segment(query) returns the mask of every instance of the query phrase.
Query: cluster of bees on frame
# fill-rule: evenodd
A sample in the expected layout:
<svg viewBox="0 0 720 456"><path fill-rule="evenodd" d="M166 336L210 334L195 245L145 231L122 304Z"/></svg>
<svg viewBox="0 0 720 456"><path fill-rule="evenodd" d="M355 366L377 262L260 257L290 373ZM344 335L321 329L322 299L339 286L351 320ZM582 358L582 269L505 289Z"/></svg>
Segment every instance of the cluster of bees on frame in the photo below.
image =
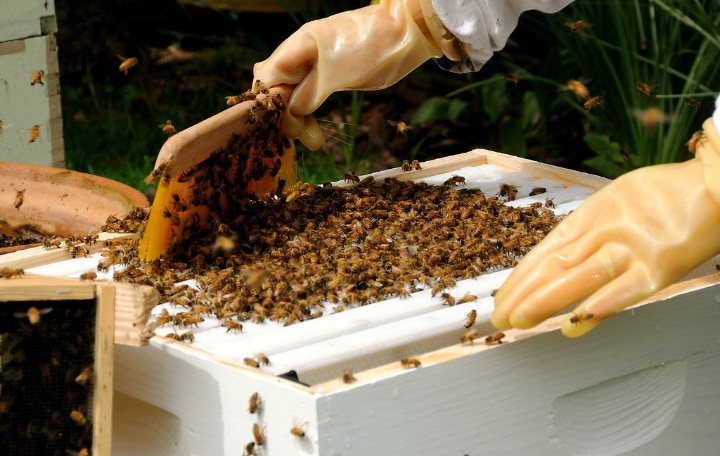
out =
<svg viewBox="0 0 720 456"><path fill-rule="evenodd" d="M94 379L94 308L83 301L57 301L50 307L45 307L43 302L12 302L2 308L0 324L0 446L3 454L42 454L62 456L69 454L87 456L92 445L93 428L91 410ZM20 277L23 271L4 269L0 272L4 278Z"/></svg>
<svg viewBox="0 0 720 456"><path fill-rule="evenodd" d="M251 198L228 219L210 221L203 227L198 226L196 235L178 242L169 257L144 264L137 257L137 240L109 240L98 268L103 270L114 264L124 264L114 274L115 280L153 285L176 311L161 313L156 322L157 328L171 328L167 336L187 342L194 341L192 329L207 318L217 318L228 332L242 334L244 322L262 323L268 320L287 325L320 317L327 312L341 312L347 308L369 304L392 297L406 297L417 290L430 289L432 295L447 305L463 302L463 297L453 298L446 292L459 280L478 276L486 272L512 267L560 221L551 210L552 200L515 208L503 203L516 198L518 190L514 185L502 184L494 195L486 195L478 189L465 188L465 177L456 175L448 179L443 186L388 178L376 182L371 176L361 180L348 177L348 186L300 184L283 192ZM471 343L477 336L468 335L462 343ZM176 283L194 279L195 286ZM541 194L546 189L536 188L530 193ZM141 221L143 212L132 216Z"/></svg>
<svg viewBox="0 0 720 456"><path fill-rule="evenodd" d="M576 79L571 79L559 89L571 91L582 104L583 108L589 112L604 103L604 98L599 95L592 95L586 85L587 81L583 81ZM644 111L638 111L634 114L646 127L651 129L659 122L666 121L671 118L663 114L659 109L652 107ZM574 35L581 34L589 25L585 19L579 19L566 24L569 28L569 34ZM695 154L698 143L704 138L704 134L701 130L695 132L686 144L689 152ZM640 81L636 83L635 88L649 98L656 98L654 87L646 82ZM690 108L697 111L701 108L702 104L698 99L690 97L683 97L682 102ZM508 82L518 86L521 77L514 73L506 73L505 77ZM630 160L630 153L624 148L619 151L625 160ZM642 50L647 47L647 39L643 38L640 45Z"/></svg>

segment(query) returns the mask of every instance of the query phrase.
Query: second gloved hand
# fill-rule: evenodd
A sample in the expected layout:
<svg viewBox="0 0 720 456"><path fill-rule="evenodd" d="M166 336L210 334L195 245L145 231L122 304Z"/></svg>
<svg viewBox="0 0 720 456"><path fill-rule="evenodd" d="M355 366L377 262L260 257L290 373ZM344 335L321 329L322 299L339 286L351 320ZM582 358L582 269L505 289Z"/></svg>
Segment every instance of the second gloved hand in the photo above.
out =
<svg viewBox="0 0 720 456"><path fill-rule="evenodd" d="M311 115L332 92L349 89L380 89L392 85L428 59L446 54L452 58L452 36L447 39L441 37L442 27L434 12L430 0L384 0L380 4L338 14L305 24L278 47L268 59L255 65L253 78L270 87L282 84L295 86L287 105L282 127L287 136L299 138L309 149L318 149L322 144L322 133Z"/></svg>
<svg viewBox="0 0 720 456"><path fill-rule="evenodd" d="M592 196L561 223L521 261L496 294L492 323L500 329L532 327L578 300L585 299L575 310L576 320L568 317L563 323L561 332L570 337L582 335L610 316L680 279L694 268L720 251L720 179L720 136L709 119L705 124L705 138L698 147L697 158L681 163L650 166L625 174Z"/></svg>

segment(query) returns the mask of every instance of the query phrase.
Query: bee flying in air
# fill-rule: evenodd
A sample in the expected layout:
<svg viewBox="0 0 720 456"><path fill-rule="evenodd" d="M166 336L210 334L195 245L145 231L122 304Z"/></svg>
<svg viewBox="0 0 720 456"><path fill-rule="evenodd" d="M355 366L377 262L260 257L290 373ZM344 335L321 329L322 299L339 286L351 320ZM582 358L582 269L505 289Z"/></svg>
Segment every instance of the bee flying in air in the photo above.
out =
<svg viewBox="0 0 720 456"><path fill-rule="evenodd" d="M651 98L655 96L654 92L651 86L645 83L641 82L639 82L636 86L636 88L647 96Z"/></svg>
<svg viewBox="0 0 720 456"><path fill-rule="evenodd" d="M40 126L38 125L34 125L34 126L30 128L28 135L28 142L31 143L35 142L38 138L40 133Z"/></svg>
<svg viewBox="0 0 720 456"><path fill-rule="evenodd" d="M603 103L603 98L600 96L595 96L586 101L583 106L587 110L585 111L589 111L595 107Z"/></svg>
<svg viewBox="0 0 720 456"><path fill-rule="evenodd" d="M585 28L588 25L586 21L582 19L580 19L568 24L568 25L570 29L570 34L578 34L582 32Z"/></svg>
<svg viewBox="0 0 720 456"><path fill-rule="evenodd" d="M131 58L124 59L119 66L118 69L122 72L127 76L130 69L138 65L138 59L135 57L129 57Z"/></svg>
<svg viewBox="0 0 720 456"><path fill-rule="evenodd" d="M387 120L388 124L391 126L395 127L397 135L403 135L407 133L407 132L411 127L406 123L402 121L399 121Z"/></svg>
<svg viewBox="0 0 720 456"><path fill-rule="evenodd" d="M175 128L172 124L171 120L166 120L165 124L160 124L159 127L162 131L162 132L168 136L171 136L177 133L176 129Z"/></svg>

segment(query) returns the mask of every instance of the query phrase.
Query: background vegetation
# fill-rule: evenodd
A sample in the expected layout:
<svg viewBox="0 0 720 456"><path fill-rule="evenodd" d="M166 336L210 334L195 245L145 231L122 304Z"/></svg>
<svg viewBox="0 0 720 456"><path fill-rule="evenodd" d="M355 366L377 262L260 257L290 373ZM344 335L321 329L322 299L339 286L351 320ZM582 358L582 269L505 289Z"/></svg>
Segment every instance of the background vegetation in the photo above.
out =
<svg viewBox="0 0 720 456"><path fill-rule="evenodd" d="M483 147L611 177L640 166L689 158L685 142L709 115L720 84L720 3L715 0L579 0L557 14L525 13L507 45L479 73L460 75L445 72L429 61L395 86L382 91L338 93L325 103L317 115L329 132L322 150L303 154L301 178L313 182L339 179L348 167L363 172L397 166L406 158L424 160ZM160 127L169 118L178 129L186 128L224 108L224 97L242 92L250 86L253 63L266 58L279 43L305 21L368 3L355 1L309 1L302 8L293 0L277 0L286 13L264 14L218 10L204 0L197 6L172 1L109 0L101 1L56 0L67 167L110 177L144 190L143 176L147 175L164 140ZM567 84L572 79L584 82L592 97L601 95L603 102L588 111ZM137 56L140 63L127 76L116 70L123 57ZM399 134L387 121L403 121L412 125L406 134ZM651 87L652 97L638 89L639 82ZM585 27L573 32L571 26L581 19Z"/></svg>

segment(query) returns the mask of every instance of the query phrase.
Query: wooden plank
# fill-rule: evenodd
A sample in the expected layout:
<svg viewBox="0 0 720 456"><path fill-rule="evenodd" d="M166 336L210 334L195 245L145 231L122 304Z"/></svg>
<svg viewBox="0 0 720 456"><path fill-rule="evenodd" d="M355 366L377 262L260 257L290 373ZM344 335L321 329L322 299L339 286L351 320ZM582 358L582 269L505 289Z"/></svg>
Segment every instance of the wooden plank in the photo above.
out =
<svg viewBox="0 0 720 456"><path fill-rule="evenodd" d="M97 284L96 316L95 359L95 384L93 408L93 447L92 454L99 455L111 455L112 435L112 424L113 388L114 380L114 360L115 302L116 288L109 284Z"/></svg>
<svg viewBox="0 0 720 456"><path fill-rule="evenodd" d="M127 283L110 283L101 286L111 286L115 289L114 316L114 343L133 346L142 346L147 345L154 332L152 327L147 326L151 311L159 302L159 293L155 288L148 286L143 286Z"/></svg>
<svg viewBox="0 0 720 456"><path fill-rule="evenodd" d="M17 301L53 301L94 299L96 291L93 283L85 283L75 280L53 277L42 276L27 274L21 277L9 279L0 279L0 302Z"/></svg>

